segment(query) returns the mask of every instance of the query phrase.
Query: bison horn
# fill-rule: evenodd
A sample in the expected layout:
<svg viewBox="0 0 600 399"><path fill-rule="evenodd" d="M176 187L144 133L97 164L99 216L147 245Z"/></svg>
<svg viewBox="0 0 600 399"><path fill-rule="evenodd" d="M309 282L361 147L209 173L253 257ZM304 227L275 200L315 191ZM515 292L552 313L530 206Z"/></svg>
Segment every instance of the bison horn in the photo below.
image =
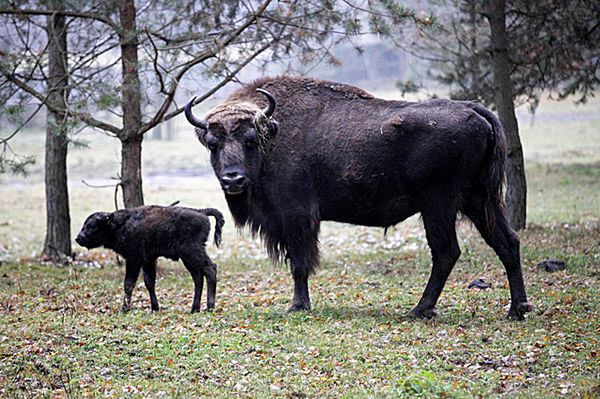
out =
<svg viewBox="0 0 600 399"><path fill-rule="evenodd" d="M267 118L271 117L275 110L276 106L276 102L273 96L267 91L263 89L257 87L256 91L259 92L265 96L268 100L269 104L267 108L263 110L263 112Z"/></svg>
<svg viewBox="0 0 600 399"><path fill-rule="evenodd" d="M206 120L202 120L197 118L193 115L192 110L191 110L196 97L194 97L185 105L184 109L185 115L187 119L193 126L206 130L208 129L208 123Z"/></svg>

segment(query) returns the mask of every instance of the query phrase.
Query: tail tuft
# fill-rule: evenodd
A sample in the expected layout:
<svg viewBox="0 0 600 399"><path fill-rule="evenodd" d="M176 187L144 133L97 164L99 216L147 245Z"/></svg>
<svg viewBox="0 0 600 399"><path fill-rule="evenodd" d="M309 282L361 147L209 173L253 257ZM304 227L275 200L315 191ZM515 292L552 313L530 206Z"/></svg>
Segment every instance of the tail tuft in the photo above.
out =
<svg viewBox="0 0 600 399"><path fill-rule="evenodd" d="M225 220L221 212L214 208L203 208L198 210L208 216L213 216L216 221L214 237L214 242L215 246L219 247L221 243L222 239L222 228L225 222Z"/></svg>
<svg viewBox="0 0 600 399"><path fill-rule="evenodd" d="M487 169L485 173L485 185L487 189L487 193L484 206L487 226L491 229L496 223L495 210L499 208L504 210L504 204L503 189L505 181L507 149L506 138L503 128L498 118L488 109L478 104L471 103L473 109L490 124L493 133L492 140L488 146L487 165Z"/></svg>

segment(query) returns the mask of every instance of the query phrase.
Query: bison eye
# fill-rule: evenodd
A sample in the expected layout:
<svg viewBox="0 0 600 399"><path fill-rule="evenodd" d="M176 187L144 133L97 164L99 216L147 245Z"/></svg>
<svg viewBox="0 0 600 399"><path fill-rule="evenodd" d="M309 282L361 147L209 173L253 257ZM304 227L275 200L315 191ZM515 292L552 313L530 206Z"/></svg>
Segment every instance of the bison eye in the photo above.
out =
<svg viewBox="0 0 600 399"><path fill-rule="evenodd" d="M258 143L257 139L255 138L253 139L249 139L245 141L245 146L248 148L253 148L257 147Z"/></svg>
<svg viewBox="0 0 600 399"><path fill-rule="evenodd" d="M205 141L206 145L211 152L215 152L218 148L218 143L219 145L218 139L213 136L209 134L207 134L205 138Z"/></svg>
<svg viewBox="0 0 600 399"><path fill-rule="evenodd" d="M258 138L256 133L252 130L244 135L244 143L247 148L256 148L258 145Z"/></svg>

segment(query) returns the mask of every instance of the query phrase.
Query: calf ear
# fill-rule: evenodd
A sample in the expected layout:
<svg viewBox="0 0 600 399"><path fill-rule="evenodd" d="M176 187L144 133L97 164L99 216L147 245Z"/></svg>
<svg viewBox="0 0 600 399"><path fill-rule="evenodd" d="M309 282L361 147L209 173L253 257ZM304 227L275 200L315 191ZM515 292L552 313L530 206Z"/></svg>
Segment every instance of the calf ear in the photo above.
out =
<svg viewBox="0 0 600 399"><path fill-rule="evenodd" d="M90 214L86 219L84 223L85 224L89 222L90 223L100 223L105 222L110 214L111 213L105 212L97 212Z"/></svg>
<svg viewBox="0 0 600 399"><path fill-rule="evenodd" d="M129 218L129 214L126 212L118 211L111 213L108 217L108 225L111 230L114 230L118 228L124 224L127 220Z"/></svg>

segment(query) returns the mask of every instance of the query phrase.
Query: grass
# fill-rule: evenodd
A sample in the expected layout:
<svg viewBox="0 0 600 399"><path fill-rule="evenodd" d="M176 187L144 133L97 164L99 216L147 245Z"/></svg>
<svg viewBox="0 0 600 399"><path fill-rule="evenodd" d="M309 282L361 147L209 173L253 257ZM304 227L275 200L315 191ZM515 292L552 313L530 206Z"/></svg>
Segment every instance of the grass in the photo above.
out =
<svg viewBox="0 0 600 399"><path fill-rule="evenodd" d="M461 237L469 244L441 298L438 317L430 322L412 322L403 316L415 304L425 283L429 267L427 250L395 250L369 255L346 254L340 257L325 257L323 268L312 281L314 311L309 314L286 314L290 287L288 273L263 261L237 257L220 261L220 280L217 309L214 313L188 314L192 292L191 280L181 265L162 264L157 291L164 310L152 315L142 283L135 291L135 311L120 315L122 269L111 265L99 269L75 265L58 268L29 262L4 264L0 278L3 323L0 328L1 390L5 396L78 396L223 397L410 397L415 396L472 397L508 394L526 397L567 394L573 396L597 395L599 294L598 283L598 254L563 253L563 245L584 248L598 244L599 231L574 231L564 227L549 233L543 228L532 228L523 235L523 263L535 311L524 324L505 321L508 299L505 276L494 257L474 235L471 227L461 225ZM548 275L535 265L539 259L558 254L570 264L567 271ZM492 283L492 289L483 291L466 289L467 284L478 276Z"/></svg>
<svg viewBox="0 0 600 399"><path fill-rule="evenodd" d="M404 317L420 297L430 270L430 258L420 221L415 217L391 230L384 241L382 230L325 223L321 233L322 268L311 280L313 312L297 314L285 313L291 296L291 280L286 269L269 263L259 242L240 234L227 222L223 249L208 248L220 268L216 311L191 315L192 280L179 262L160 261L157 291L162 310L153 314L141 280L134 292L134 310L126 316L118 313L121 304L123 270L109 251L81 251L72 264L60 267L41 263L38 258L44 231L43 189L39 166L28 180L3 175L0 225L0 397L340 397L344 398L451 397L599 397L600 308L600 131L589 119L597 116L596 103L577 111L553 103L543 104L532 128L521 114L529 191L529 227L521 233L523 267L529 296L536 308L522 324L505 320L509 296L505 274L498 260L467 221L458 223L462 254L438 304L438 315L433 321L413 322ZM210 176L158 176L159 171L206 168L206 153L189 136L182 135L172 142L146 141L144 147L145 193L147 202L166 204L178 199L187 206L215 206L226 209L218 186ZM112 189L93 189L78 183L78 179L104 181L116 172L116 148L109 138L92 136L92 149L74 149L70 156L72 231L76 232L89 212L112 208ZM550 274L538 268L537 262L552 257L564 259L567 270ZM19 138L16 148L39 153L39 136L32 133ZM488 291L465 288L474 278L484 278L493 285ZM580 132L576 140L564 139L564 132Z"/></svg>

